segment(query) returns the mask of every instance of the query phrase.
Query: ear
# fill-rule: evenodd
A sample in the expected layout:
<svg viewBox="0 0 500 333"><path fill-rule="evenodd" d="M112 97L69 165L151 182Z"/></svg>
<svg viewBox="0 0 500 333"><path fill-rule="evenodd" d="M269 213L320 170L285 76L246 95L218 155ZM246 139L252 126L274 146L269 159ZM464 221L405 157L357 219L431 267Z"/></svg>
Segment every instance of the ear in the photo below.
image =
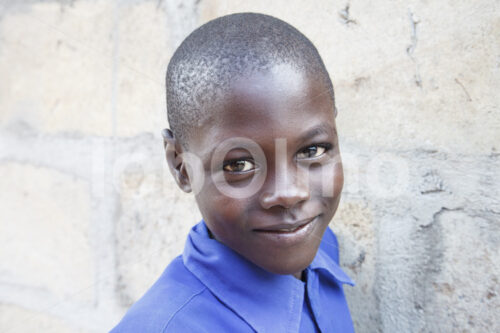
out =
<svg viewBox="0 0 500 333"><path fill-rule="evenodd" d="M186 161L183 160L182 155L182 148L181 146L174 137L173 132L169 129L163 129L162 132L163 140L167 163L170 171L174 178L180 189L187 193L191 192L192 189L188 174L186 169L187 169Z"/></svg>

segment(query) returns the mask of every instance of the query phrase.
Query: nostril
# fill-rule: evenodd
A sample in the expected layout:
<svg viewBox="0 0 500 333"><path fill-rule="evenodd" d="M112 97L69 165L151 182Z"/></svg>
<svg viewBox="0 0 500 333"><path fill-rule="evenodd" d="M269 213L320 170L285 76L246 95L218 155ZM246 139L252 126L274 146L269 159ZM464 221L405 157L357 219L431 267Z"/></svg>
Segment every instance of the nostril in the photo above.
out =
<svg viewBox="0 0 500 333"><path fill-rule="evenodd" d="M287 192L265 193L261 195L260 200L263 208L268 209L274 206L280 206L287 209L293 208L296 205L301 202L306 201L310 198L309 191L295 191L291 192L289 191Z"/></svg>
<svg viewBox="0 0 500 333"><path fill-rule="evenodd" d="M268 193L264 193L259 197L261 205L264 209L268 209L272 207L273 205L273 201L275 201L276 200L272 198L272 194Z"/></svg>

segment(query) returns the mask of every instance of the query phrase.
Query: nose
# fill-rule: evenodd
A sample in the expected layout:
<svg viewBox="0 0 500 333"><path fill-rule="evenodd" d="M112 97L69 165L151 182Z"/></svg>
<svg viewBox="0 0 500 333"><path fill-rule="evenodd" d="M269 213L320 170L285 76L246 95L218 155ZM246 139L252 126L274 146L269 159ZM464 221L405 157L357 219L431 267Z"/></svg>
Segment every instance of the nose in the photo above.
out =
<svg viewBox="0 0 500 333"><path fill-rule="evenodd" d="M307 182L302 181L297 175L289 175L291 179L288 181L286 173L273 178L275 182L274 186L270 189L264 191L259 198L261 206L265 209L268 209L275 206L280 206L284 208L289 209L300 203L310 199L310 193Z"/></svg>

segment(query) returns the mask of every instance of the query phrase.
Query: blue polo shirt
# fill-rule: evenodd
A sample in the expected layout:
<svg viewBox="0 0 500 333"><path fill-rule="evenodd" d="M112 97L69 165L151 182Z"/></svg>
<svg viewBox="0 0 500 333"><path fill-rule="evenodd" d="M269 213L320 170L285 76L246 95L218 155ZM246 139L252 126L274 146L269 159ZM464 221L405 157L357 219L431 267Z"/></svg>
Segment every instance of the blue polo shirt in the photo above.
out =
<svg viewBox="0 0 500 333"><path fill-rule="evenodd" d="M129 310L125 316L111 332L141 332L145 333L182 332L338 332L346 333L354 332L351 318L342 288L343 284L355 285L338 265L338 242L331 229L327 228L315 258L306 270L306 283L290 275L282 275L271 273L257 266L217 240L210 238L205 222L203 220L192 228L188 236L183 254L173 260L153 286Z"/></svg>

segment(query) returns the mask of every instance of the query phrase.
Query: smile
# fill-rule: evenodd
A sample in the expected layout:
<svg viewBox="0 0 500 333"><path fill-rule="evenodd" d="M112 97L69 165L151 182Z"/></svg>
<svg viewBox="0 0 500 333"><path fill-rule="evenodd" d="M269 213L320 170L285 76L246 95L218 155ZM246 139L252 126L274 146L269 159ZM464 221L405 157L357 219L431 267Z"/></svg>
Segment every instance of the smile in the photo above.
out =
<svg viewBox="0 0 500 333"><path fill-rule="evenodd" d="M267 232L276 232L280 233L287 232L285 233L294 232L300 229L301 228L303 228L306 224L293 228L283 228L275 230L270 230Z"/></svg>
<svg viewBox="0 0 500 333"><path fill-rule="evenodd" d="M254 231L259 232L283 233L292 233L297 231L305 227L306 226L315 219L315 218L316 217L301 221L291 224L281 224L259 229L255 229Z"/></svg>
<svg viewBox="0 0 500 333"><path fill-rule="evenodd" d="M257 235L279 246L289 246L297 244L305 240L312 231L317 223L313 223L318 220L319 215L314 217L307 220L303 220L292 224L279 224L264 228L254 229Z"/></svg>

